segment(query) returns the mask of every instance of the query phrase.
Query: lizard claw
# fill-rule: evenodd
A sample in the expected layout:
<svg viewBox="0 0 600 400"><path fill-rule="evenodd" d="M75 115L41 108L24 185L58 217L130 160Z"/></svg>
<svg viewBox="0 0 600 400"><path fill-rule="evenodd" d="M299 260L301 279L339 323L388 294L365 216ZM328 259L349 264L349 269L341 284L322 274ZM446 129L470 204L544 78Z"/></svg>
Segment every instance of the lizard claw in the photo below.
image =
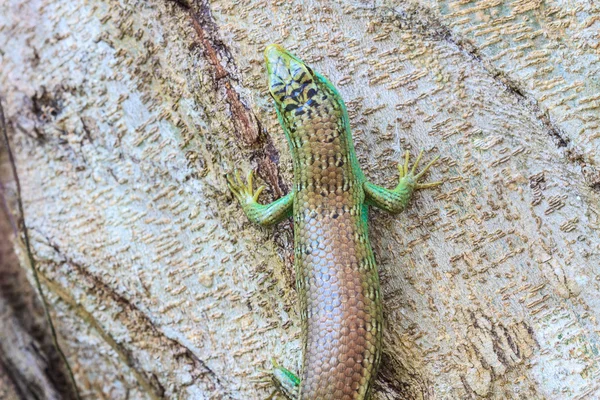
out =
<svg viewBox="0 0 600 400"><path fill-rule="evenodd" d="M247 183L245 183L240 176L239 170L235 170L233 176L229 174L226 177L228 183L228 187L239 202L243 204L246 203L257 202L258 198L261 193L265 188L265 186L261 186L254 192L253 185L253 171L251 170L247 173L246 180Z"/></svg>
<svg viewBox="0 0 600 400"><path fill-rule="evenodd" d="M408 149L405 153L404 164L399 164L398 167L400 175L400 181L408 179L413 181L415 190L419 189L423 189L435 187L440 185L444 182L440 181L425 183L419 183L419 181L437 161L440 158L437 156L424 167L420 172L416 173L416 171L423 154L423 150L420 151L412 167L409 172L409 159L410 157Z"/></svg>

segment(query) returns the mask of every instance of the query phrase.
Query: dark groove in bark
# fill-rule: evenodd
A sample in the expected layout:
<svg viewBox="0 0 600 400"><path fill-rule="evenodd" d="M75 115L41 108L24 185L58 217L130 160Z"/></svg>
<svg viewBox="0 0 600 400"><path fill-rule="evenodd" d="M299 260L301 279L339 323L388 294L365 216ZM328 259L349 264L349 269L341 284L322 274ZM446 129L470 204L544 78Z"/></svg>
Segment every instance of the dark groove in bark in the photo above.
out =
<svg viewBox="0 0 600 400"><path fill-rule="evenodd" d="M542 107L538 101L524 90L519 83L494 66L482 56L477 47L469 41L457 35L426 7L410 3L402 3L395 8L385 7L367 10L380 13L382 19L395 21L401 29L410 29L424 37L446 42L454 46L463 54L480 65L495 81L516 98L518 102L531 112L536 119L540 121L548 135L552 138L558 149L565 149L566 159L582 167L582 175L589 188L596 192L600 192L600 171L586 162L581 152L570 146L571 142L569 138L560 127L553 123L548 111Z"/></svg>
<svg viewBox="0 0 600 400"><path fill-rule="evenodd" d="M27 259L41 304L48 327L53 346L56 352L58 360L53 361L57 366L64 367L65 371L65 379L62 385L57 385L57 390L69 399L73 398L79 400L80 396L76 381L70 364L58 342L58 338L54 323L51 316L48 303L46 297L39 280L38 272L31 247L28 229L25 220L25 213L23 205L21 185L14 156L11 147L3 107L0 98L0 128L5 143L5 147L8 157L10 167L16 187L16 203L18 214L16 218L17 224L22 226L19 232L21 233ZM53 371L49 371L49 375L55 374L51 378L57 379L61 379L60 372ZM54 381L56 384L61 382Z"/></svg>
<svg viewBox="0 0 600 400"><path fill-rule="evenodd" d="M389 11L398 23L400 28L408 28L427 38L445 41L456 47L462 53L466 55L473 61L477 62L492 78L509 92L518 98L521 103L525 103L534 114L542 123L550 136L555 139L556 147L566 147L569 143L569 138L564 135L561 129L552 123L546 111L542 110L537 100L525 93L518 83L496 68L481 55L478 48L467 40L459 37L448 27L434 15L432 11L422 6L414 4L403 5L401 10L389 8L381 11Z"/></svg>
<svg viewBox="0 0 600 400"><path fill-rule="evenodd" d="M0 354L0 373L3 373L9 379L13 389L18 395L20 399L30 400L29 399L41 400L44 399L38 396L29 384L33 383L32 387L36 387L35 382L29 382L25 377L21 375L16 367L10 363L9 358L5 356L1 351Z"/></svg>
<svg viewBox="0 0 600 400"><path fill-rule="evenodd" d="M62 261L70 266L81 276L78 281L85 284L84 289L99 298L108 296L120 307L126 310L127 320L134 321L139 328L139 332L152 336L163 342L161 348L170 348L176 359L187 359L188 363L194 365L195 370L194 379L202 378L216 390L220 389L222 393L229 394L217 374L208 367L205 362L195 355L191 350L175 339L168 337L151 321L149 317L127 298L113 289L101 279L87 270L84 266L69 257L54 243L49 238L38 231L45 239L45 244L49 246L61 257ZM134 354L112 338L95 319L84 318L106 337L112 341L113 346L117 346L116 350L123 354L125 363L133 370L138 371L138 376L143 378L148 387L154 388L154 395L159 398L163 398L166 390L159 381L157 377L144 371L138 360L135 359ZM72 306L79 307L75 300L69 299ZM59 285L46 277L45 279L58 287Z"/></svg>
<svg viewBox="0 0 600 400"><path fill-rule="evenodd" d="M244 147L251 149L250 159L256 162L258 167L258 175L269 184L276 198L283 196L288 191L287 186L282 180L279 171L279 153L274 145L271 137L266 131L256 116L246 104L240 93L235 90L232 83L240 81L234 62L234 58L229 50L219 37L218 32L218 27L212 15L209 4L203 0L196 0L189 9L191 20L201 46L206 57L213 67L213 79L218 91L224 91L226 101L229 107L236 134L243 143ZM226 60L226 68L221 64L221 60Z"/></svg>

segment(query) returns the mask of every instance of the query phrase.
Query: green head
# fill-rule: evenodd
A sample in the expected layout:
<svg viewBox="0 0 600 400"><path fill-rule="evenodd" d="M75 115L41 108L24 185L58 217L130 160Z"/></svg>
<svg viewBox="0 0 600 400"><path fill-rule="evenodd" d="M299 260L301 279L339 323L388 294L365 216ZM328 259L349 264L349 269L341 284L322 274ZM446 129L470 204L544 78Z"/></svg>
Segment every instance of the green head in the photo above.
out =
<svg viewBox="0 0 600 400"><path fill-rule="evenodd" d="M335 88L325 77L315 72L301 60L279 45L271 44L265 50L265 58L267 66L269 91L274 100L280 120L289 138L294 140L296 128L302 127L303 132L317 127L316 132L326 136L321 138L312 133L304 139L310 141L328 141L334 136L344 134L351 145L347 112L341 97ZM325 123L324 127L314 124ZM337 131L337 135L333 131Z"/></svg>
<svg viewBox="0 0 600 400"><path fill-rule="evenodd" d="M279 45L273 44L266 47L264 54L267 66L269 91L274 100L278 116L289 143L291 151L298 160L309 160L317 159L309 154L322 152L348 155L350 162L345 165L360 170L354 151L346 108L340 95L334 87L325 77L315 72L301 60Z"/></svg>
<svg viewBox="0 0 600 400"><path fill-rule="evenodd" d="M264 53L267 66L269 91L275 101L278 109L283 116L302 107L310 101L319 91L320 80L311 69L302 61L279 45L275 44L271 44L266 48Z"/></svg>

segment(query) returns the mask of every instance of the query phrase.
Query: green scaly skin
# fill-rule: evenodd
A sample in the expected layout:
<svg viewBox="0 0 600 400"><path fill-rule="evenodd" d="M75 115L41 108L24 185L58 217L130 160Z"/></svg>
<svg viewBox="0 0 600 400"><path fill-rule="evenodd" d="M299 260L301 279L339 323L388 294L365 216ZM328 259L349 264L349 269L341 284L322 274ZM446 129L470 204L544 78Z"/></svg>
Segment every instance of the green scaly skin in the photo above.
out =
<svg viewBox="0 0 600 400"><path fill-rule="evenodd" d="M409 153L399 168L400 177L397 187L390 190L368 182L358 163L352 141L347 112L343 100L330 82L280 46L271 44L265 51L270 92L293 156L294 184L289 194L267 205L258 204L257 199L264 186L254 192L251 171L247 176L247 184L237 174L228 177L229 187L250 220L264 226L275 224L293 215L295 243L294 260L302 326L304 356L302 365L301 379L286 369L274 363L273 378L280 390L290 399L356 400L368 399L380 360L383 321L379 278L368 236L368 206L375 206L395 214L405 209L414 190L437 186L442 182L420 183L420 179L437 159L430 162L419 173L415 172L422 153L409 171Z"/></svg>

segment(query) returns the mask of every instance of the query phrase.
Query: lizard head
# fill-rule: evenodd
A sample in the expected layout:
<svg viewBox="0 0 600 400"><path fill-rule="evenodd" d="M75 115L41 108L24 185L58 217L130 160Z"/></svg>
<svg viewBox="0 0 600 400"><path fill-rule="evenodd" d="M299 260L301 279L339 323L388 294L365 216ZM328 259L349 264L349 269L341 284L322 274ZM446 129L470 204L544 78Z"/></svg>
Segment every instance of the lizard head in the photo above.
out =
<svg viewBox="0 0 600 400"><path fill-rule="evenodd" d="M274 100L280 112L284 115L302 107L309 102L319 90L320 79L316 75L305 63L290 53L281 46L276 44L270 44L265 50L264 54L268 72L268 83L269 91Z"/></svg>

